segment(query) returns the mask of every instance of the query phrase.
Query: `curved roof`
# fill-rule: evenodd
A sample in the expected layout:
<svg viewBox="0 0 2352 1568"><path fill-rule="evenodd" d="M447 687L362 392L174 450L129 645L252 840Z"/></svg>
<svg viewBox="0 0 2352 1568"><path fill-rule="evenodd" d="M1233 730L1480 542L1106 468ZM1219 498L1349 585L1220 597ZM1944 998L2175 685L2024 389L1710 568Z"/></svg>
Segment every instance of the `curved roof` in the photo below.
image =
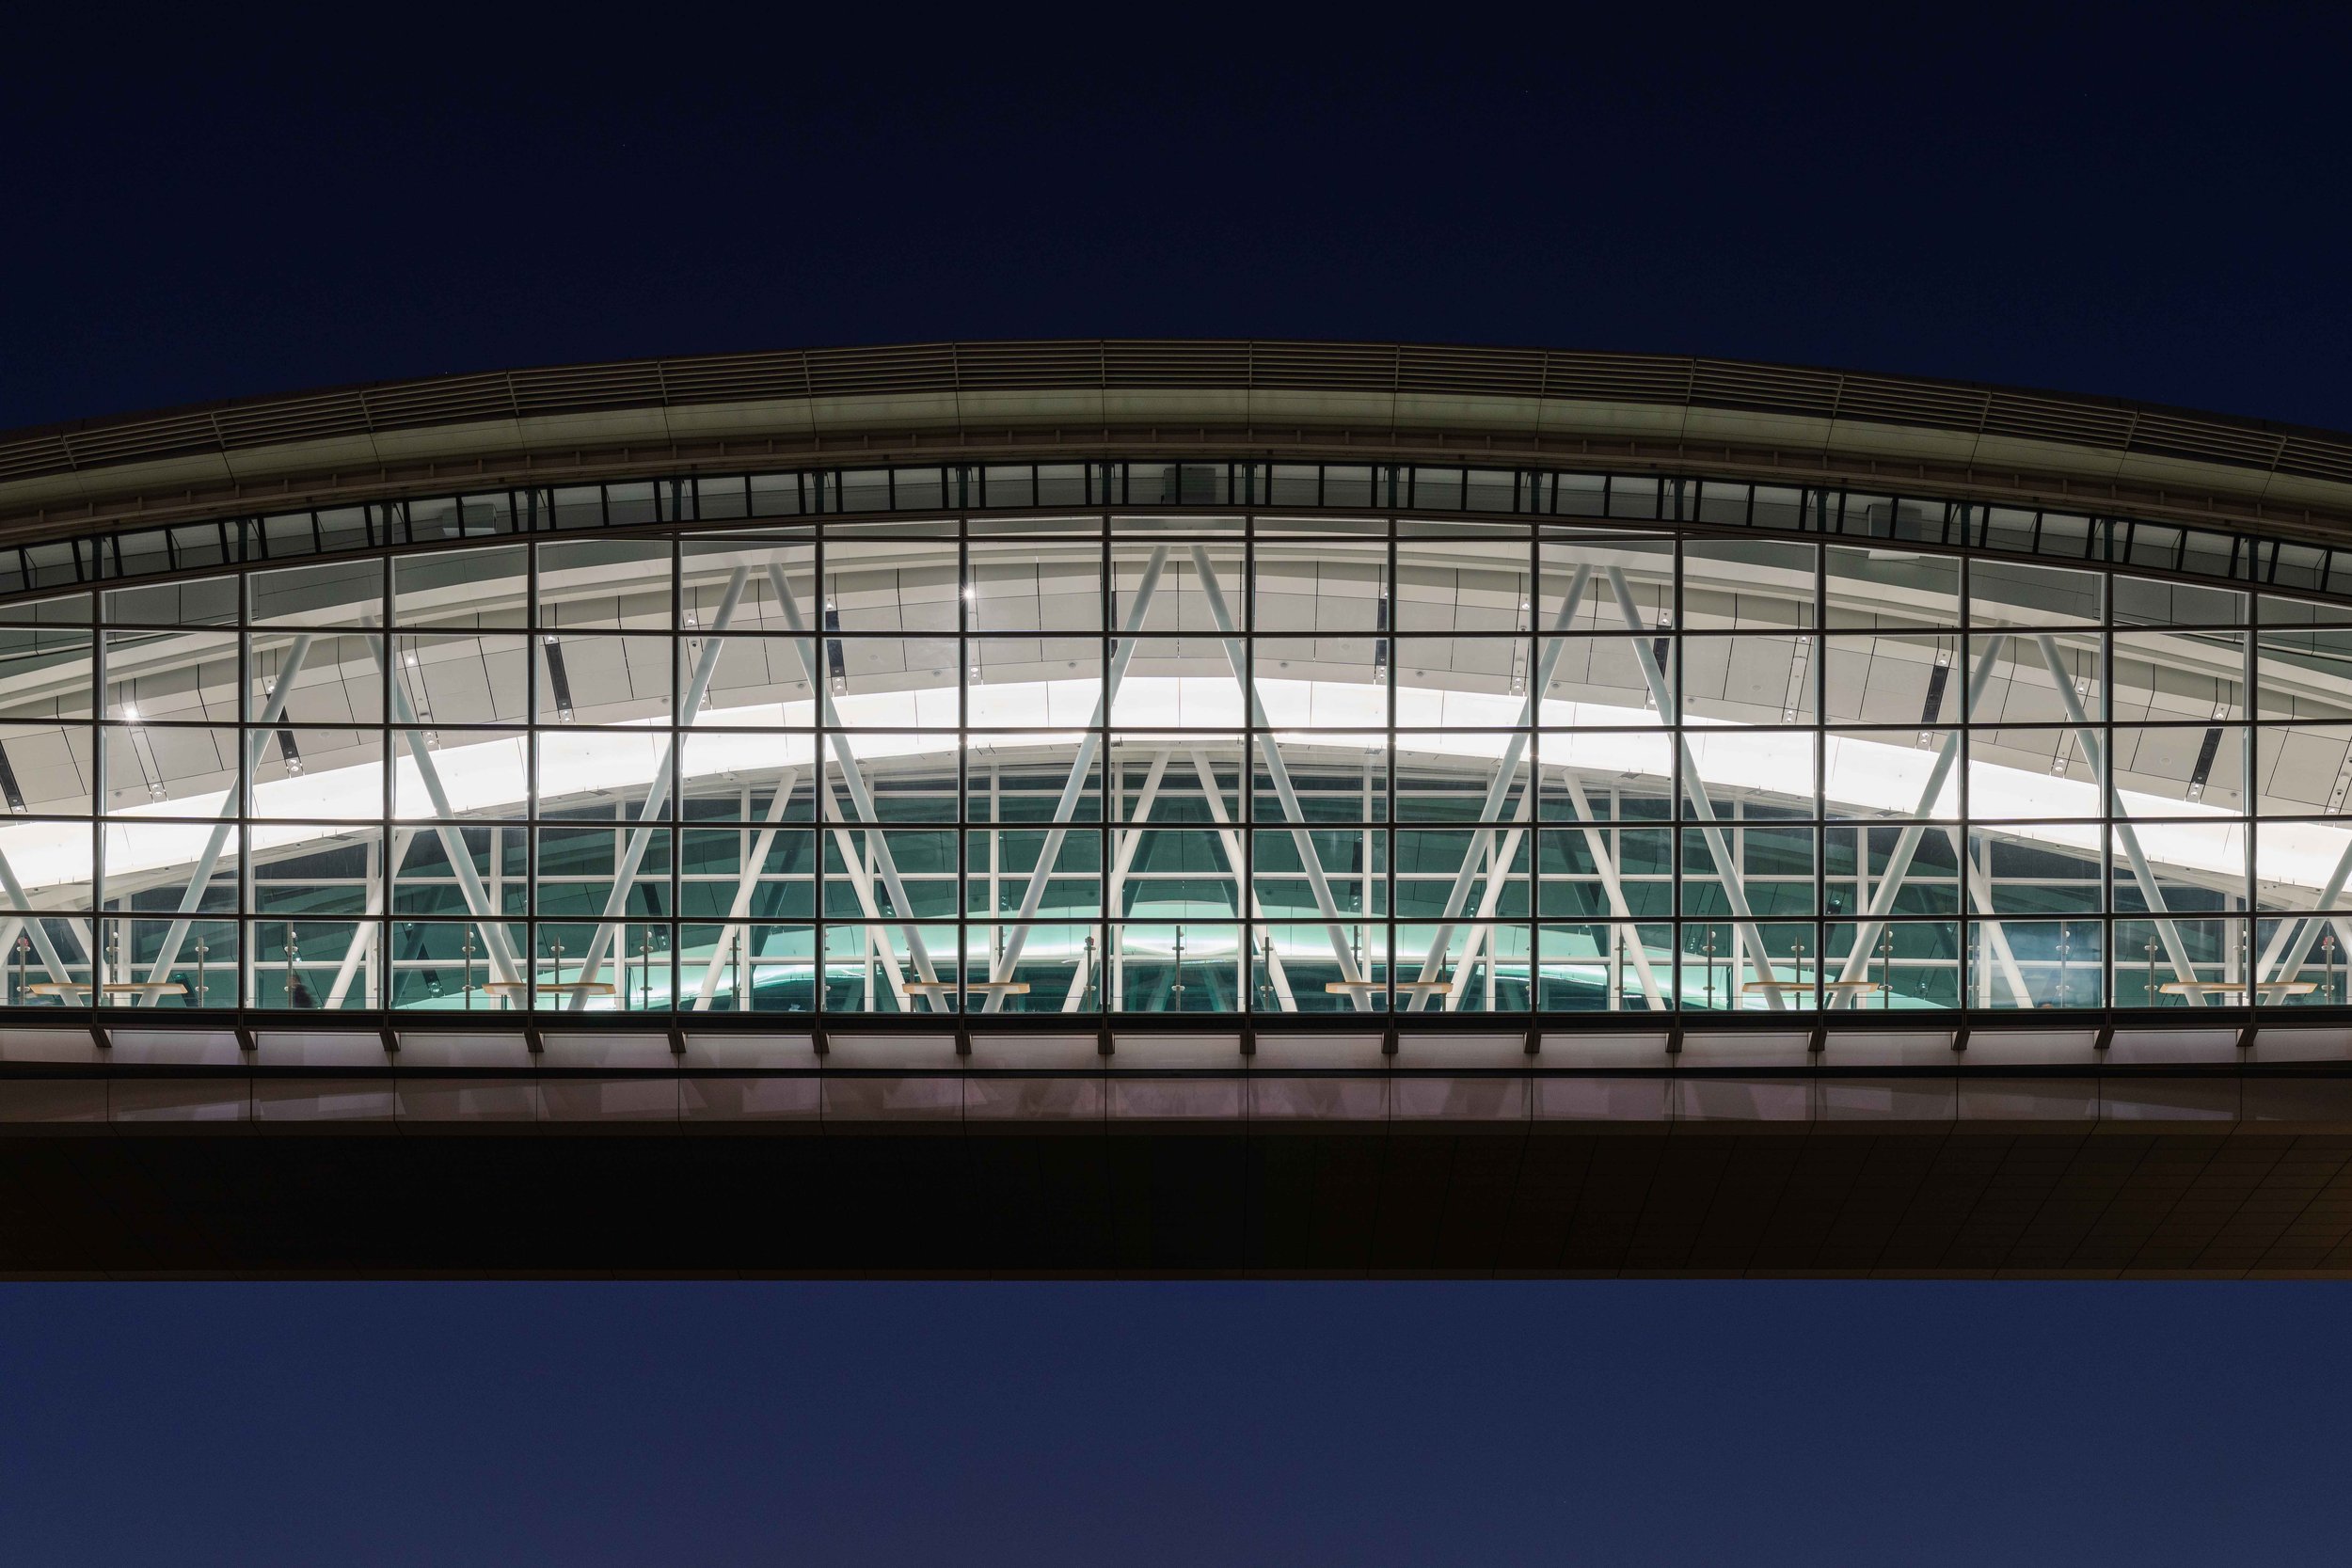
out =
<svg viewBox="0 0 2352 1568"><path fill-rule="evenodd" d="M131 520L163 521L253 507L571 476L718 470L767 464L1200 452L1655 467L1952 492L2241 526L2340 542L2352 535L2352 435L2123 402L1955 382L1686 356L1428 345L1239 341L1071 341L920 344L670 358L454 375L256 398L41 427L0 436L0 540L19 542Z"/></svg>

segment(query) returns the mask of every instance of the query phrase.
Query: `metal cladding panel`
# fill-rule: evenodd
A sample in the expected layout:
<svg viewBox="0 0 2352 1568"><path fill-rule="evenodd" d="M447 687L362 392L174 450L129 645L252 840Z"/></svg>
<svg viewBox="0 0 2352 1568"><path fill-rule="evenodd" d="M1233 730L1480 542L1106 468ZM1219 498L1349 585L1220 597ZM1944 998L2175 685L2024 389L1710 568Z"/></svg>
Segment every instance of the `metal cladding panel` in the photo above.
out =
<svg viewBox="0 0 2352 1568"><path fill-rule="evenodd" d="M2098 399L1910 378L1695 357L1448 345L1227 340L1076 340L1060 341L908 344L784 351L483 372L251 399L119 419L92 420L0 436L0 483L61 474L85 475L85 494L103 492L103 470L182 458L481 421L665 407L1053 388L1353 392L1444 400L1498 399L1686 406L1957 433L2352 483L2352 439L2331 433Z"/></svg>

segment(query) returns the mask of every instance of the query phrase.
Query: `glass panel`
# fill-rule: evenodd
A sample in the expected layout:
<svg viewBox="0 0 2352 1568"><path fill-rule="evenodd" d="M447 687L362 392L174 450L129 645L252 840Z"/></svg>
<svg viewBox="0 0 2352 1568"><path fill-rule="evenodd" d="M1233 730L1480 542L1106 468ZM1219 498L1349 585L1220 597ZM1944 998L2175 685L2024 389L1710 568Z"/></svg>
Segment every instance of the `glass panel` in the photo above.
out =
<svg viewBox="0 0 2352 1568"><path fill-rule="evenodd" d="M1668 629L1675 626L1676 603L1675 547L1672 540L1596 533L1589 536L1549 537L1539 546L1540 598L1535 608L1538 625L1545 632L1650 630Z"/></svg>
<svg viewBox="0 0 2352 1568"><path fill-rule="evenodd" d="M0 721L24 722L87 720L93 714L94 663L90 632L61 628L0 630Z"/></svg>
<svg viewBox="0 0 2352 1568"><path fill-rule="evenodd" d="M2098 826L2023 827L1997 832L1979 831L1969 834L1970 863L1963 869L1970 888L1970 906L1978 914L2022 914L2096 913L2104 907L2106 876L2105 833Z"/></svg>
<svg viewBox="0 0 2352 1568"><path fill-rule="evenodd" d="M380 722L383 715L384 671L381 635L296 632L256 634L247 640L246 719L255 722L269 714L282 686L285 699L277 705L277 718L297 723L334 724Z"/></svg>
<svg viewBox="0 0 2352 1568"><path fill-rule="evenodd" d="M980 632L1100 632L1104 625L1104 564L1100 546L1087 543L1065 545L1031 544L1019 546L977 544L970 547L967 599L970 629Z"/></svg>
<svg viewBox="0 0 2352 1568"><path fill-rule="evenodd" d="M1959 626L1961 562L1956 557L1926 554L1896 548L1858 548L1834 545L1825 551L1825 603L1831 626L1895 630Z"/></svg>
<svg viewBox="0 0 2352 1568"><path fill-rule="evenodd" d="M2261 632L2255 649L2259 711L2262 718L2352 721L2352 630L2290 630Z"/></svg>
<svg viewBox="0 0 2352 1568"><path fill-rule="evenodd" d="M2266 816L2315 816L2341 812L2352 788L2352 724L2298 724L2265 727L2255 732L2254 775L2258 813Z"/></svg>
<svg viewBox="0 0 2352 1568"><path fill-rule="evenodd" d="M1271 756L1263 738L1258 748L1251 815L1261 823L1359 822L1378 816L1387 792L1388 736L1377 734L1316 733L1311 736L1283 735L1275 736Z"/></svg>
<svg viewBox="0 0 2352 1568"><path fill-rule="evenodd" d="M2215 587L2118 576L2109 582L2114 623L2120 626L2242 626L2248 619L2248 599L2245 594ZM2137 525L2144 531L2149 525Z"/></svg>
<svg viewBox="0 0 2352 1568"><path fill-rule="evenodd" d="M1112 959L1110 984L1114 1010L1138 1012L1234 1013L1243 1010L1255 987L1246 928L1238 925L1192 921L1165 921L1145 923L1117 923L1110 927ZM1293 990L1304 1006L1307 1000L1344 1002L1322 989L1338 975L1318 970L1292 980ZM1327 936L1326 965L1331 964Z"/></svg>
<svg viewBox="0 0 2352 1568"><path fill-rule="evenodd" d="M112 624L178 627L232 625L238 620L239 580L234 577L221 577L188 581L148 585L105 592L101 596L103 619Z"/></svg>
<svg viewBox="0 0 2352 1568"><path fill-rule="evenodd" d="M246 732L254 760L248 813L255 817L322 820L372 820L383 817L386 807L382 730L291 728Z"/></svg>
<svg viewBox="0 0 2352 1568"><path fill-rule="evenodd" d="M1979 729L1968 736L1967 814L1978 820L2092 818L2102 815L2097 773L2075 728Z"/></svg>
<svg viewBox="0 0 2352 1568"><path fill-rule="evenodd" d="M523 546L511 546L477 550L437 551L392 558L393 611L400 626L441 629L521 627L529 622L528 551Z"/></svg>
<svg viewBox="0 0 2352 1568"><path fill-rule="evenodd" d="M1968 562L1970 625L1977 627L2090 626L2100 621L2103 578L2097 573L2042 566L1979 557Z"/></svg>
<svg viewBox="0 0 2352 1568"><path fill-rule="evenodd" d="M673 639L644 636L624 637L543 632L532 639L538 681L538 712L541 723L587 724L667 723L670 717Z"/></svg>
<svg viewBox="0 0 2352 1568"><path fill-rule="evenodd" d="M1812 627L1818 619L1815 606L1817 552L1811 546L1771 540L1693 540L1685 545L1683 554L1682 625L1692 629L1771 631Z"/></svg>
<svg viewBox="0 0 2352 1568"><path fill-rule="evenodd" d="M520 817L530 810L530 737L523 732L394 730L393 812L396 818L410 820L452 820L470 816Z"/></svg>
<svg viewBox="0 0 2352 1568"><path fill-rule="evenodd" d="M2247 811L2247 730L2236 725L2144 727L2117 725L2113 731L2111 774L2118 814L2135 817L2194 815L2205 812L2237 814Z"/></svg>
<svg viewBox="0 0 2352 1568"><path fill-rule="evenodd" d="M134 722L233 722L237 717L237 638L235 633L143 631L108 633L104 639L106 718ZM56 662L57 674L78 685L79 669L61 657ZM72 634L18 634L43 638L55 648L58 639Z"/></svg>
<svg viewBox="0 0 2352 1568"><path fill-rule="evenodd" d="M2083 717L2095 721L2104 716L2104 689L2100 680L2101 650L2097 633L2012 635L1970 638L1970 686L1979 693L1967 717L1976 722L2041 723L2074 720L2068 693ZM1989 657L1992 669L1980 669Z"/></svg>
<svg viewBox="0 0 2352 1568"><path fill-rule="evenodd" d="M254 625L356 627L379 626L385 623L384 567L380 561L369 560L253 573L247 580L249 617Z"/></svg>
<svg viewBox="0 0 2352 1568"><path fill-rule="evenodd" d="M1547 820L1655 820L1672 816L1677 794L1676 740L1664 732L1548 732L1537 736L1537 752L1540 762L1541 816Z"/></svg>
<svg viewBox="0 0 2352 1568"><path fill-rule="evenodd" d="M2193 633L2118 632L2114 637L2110 662L2113 715L2117 721L2146 721L2171 720L2243 720L2247 715L2245 668L2246 647L2243 632L2208 631Z"/></svg>
<svg viewBox="0 0 2352 1568"><path fill-rule="evenodd" d="M1976 1007L2071 1009L2101 1006L2104 999L2104 931L2095 922L2010 920L1970 923L1972 1006Z"/></svg>
<svg viewBox="0 0 2352 1568"><path fill-rule="evenodd" d="M1530 543L1523 537L1506 543L1465 540L1400 542L1397 552L1397 572L1391 612L1372 629L1428 633L1525 631L1529 626L1532 559ZM1359 570L1370 568L1370 556L1353 562ZM1262 616L1260 629L1270 629Z"/></svg>
<svg viewBox="0 0 2352 1568"><path fill-rule="evenodd" d="M0 804L14 816L87 816L91 810L95 768L95 735L88 725L78 723L0 724Z"/></svg>
<svg viewBox="0 0 2352 1568"><path fill-rule="evenodd" d="M1539 722L1548 726L1601 727L1671 723L1675 714L1676 646L1673 639L1658 638L1590 637L1544 639L1537 644L1537 674L1544 683Z"/></svg>
<svg viewBox="0 0 2352 1568"><path fill-rule="evenodd" d="M1681 640L1680 700L1686 722L1811 724L1816 717L1815 685L1818 678L1818 639L1808 634L1723 637L1687 636Z"/></svg>
<svg viewBox="0 0 2352 1568"><path fill-rule="evenodd" d="M1925 921L1913 919L1867 924L1835 923L1825 927L1826 950L1831 960L1824 972L1823 1003L1824 1008L1886 1012L1962 1006L1964 970L1962 927L1958 921Z"/></svg>
<svg viewBox="0 0 2352 1568"><path fill-rule="evenodd" d="M585 540L539 545L536 623L543 628L661 630L673 626L671 547L666 541Z"/></svg>
<svg viewBox="0 0 2352 1568"><path fill-rule="evenodd" d="M2116 826L2112 897L2117 912L2192 912L2244 910L2247 903L2247 832L2243 823L2160 822Z"/></svg>
<svg viewBox="0 0 2352 1568"><path fill-rule="evenodd" d="M404 635L393 638L398 657L393 679L393 720L426 727L526 723L530 712L529 640L519 635Z"/></svg>
<svg viewBox="0 0 2352 1568"><path fill-rule="evenodd" d="M1823 742L1825 815L1832 818L1867 818L1884 816L1901 818L1957 819L1961 816L1962 736L1954 730L1872 730L1826 734Z"/></svg>
<svg viewBox="0 0 2352 1568"><path fill-rule="evenodd" d="M1966 686L1963 639L1949 634L1916 636L1839 636L1827 639L1822 657L1827 719L1833 724L1915 724L1923 728L1961 719Z"/></svg>

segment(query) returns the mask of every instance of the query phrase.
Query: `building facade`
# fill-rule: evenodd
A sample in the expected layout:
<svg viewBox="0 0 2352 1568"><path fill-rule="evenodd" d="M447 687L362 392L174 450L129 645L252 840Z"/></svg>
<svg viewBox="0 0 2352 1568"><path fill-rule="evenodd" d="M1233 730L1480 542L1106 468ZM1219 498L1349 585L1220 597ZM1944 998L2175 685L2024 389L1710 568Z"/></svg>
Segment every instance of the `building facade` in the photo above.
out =
<svg viewBox="0 0 2352 1568"><path fill-rule="evenodd" d="M2335 1071L2352 1058L2352 438L2120 404L1697 360L1353 345L1085 342L843 351L448 378L26 433L0 441L0 947L18 1119L298 1126L639 1122L1619 1126L2352 1125Z"/></svg>

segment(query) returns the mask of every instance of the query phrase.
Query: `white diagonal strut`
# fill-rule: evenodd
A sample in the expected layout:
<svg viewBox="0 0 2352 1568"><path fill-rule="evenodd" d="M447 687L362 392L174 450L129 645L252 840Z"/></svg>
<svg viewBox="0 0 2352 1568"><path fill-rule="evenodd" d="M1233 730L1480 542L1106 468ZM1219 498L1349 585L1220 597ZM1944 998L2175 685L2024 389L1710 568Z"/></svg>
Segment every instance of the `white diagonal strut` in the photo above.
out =
<svg viewBox="0 0 2352 1568"><path fill-rule="evenodd" d="M2185 998L2190 1006L2201 1006L2202 1000L2195 986L2195 968L2174 923L2168 917L2168 906L2143 851L2135 828L2118 811L2113 829L2118 843L2123 847L2132 874L2149 906L2159 936L2178 979L2185 983ZM2067 674L2055 637L2041 633L2034 640L2102 795L2103 802L2120 804L2121 797L2110 775L2103 744Z"/></svg>
<svg viewBox="0 0 2352 1568"><path fill-rule="evenodd" d="M1245 697L1247 721L1255 728L1271 782L1284 813L1294 824L1293 836L1320 914L1327 930L1340 972L1359 1010L1371 1010L1374 1004L1354 958L1345 926L1313 843L1312 834L1260 701L1248 679L1248 668L1236 627L1205 546L1193 546L1190 554L1232 672Z"/></svg>
<svg viewBox="0 0 2352 1568"><path fill-rule="evenodd" d="M760 830L753 840L723 926L719 929L711 960L706 965L691 1010L707 1011L714 999L722 968L717 958L731 933L737 931L747 916L757 887L760 872L772 847L797 781L797 770L787 767L781 771ZM821 968L822 955L813 955L814 961Z"/></svg>
<svg viewBox="0 0 2352 1568"><path fill-rule="evenodd" d="M341 1009L358 974L371 942L378 939L378 927L364 923L356 928L325 1005L326 1010ZM405 828L392 831L386 855L377 863L382 869L369 879L363 912L371 918L382 912L384 906L384 891L389 880L390 868L401 863L417 830ZM388 1001L391 990L390 952L388 942L381 988Z"/></svg>
<svg viewBox="0 0 2352 1568"><path fill-rule="evenodd" d="M1252 921L1263 924L1266 919L1263 904L1248 878L1240 834L1233 830L1211 765L1203 753L1197 750L1189 752L1189 759L1201 786L1208 810L1218 830L1215 836L1239 888L1248 888L1246 909ZM1280 1011L1294 1012L1298 1009L1285 967L1269 936L1264 940L1269 986L1274 990Z"/></svg>
<svg viewBox="0 0 2352 1568"><path fill-rule="evenodd" d="M821 657L781 566L771 562L766 574L787 625L799 640L786 642L803 666L803 675L816 694L822 722L829 727L826 736L859 819L869 824L868 836L880 878L890 895L919 978L936 987L937 974L918 927L913 922L913 906L890 850L874 800L847 736L832 726L838 722L829 685L820 679ZM934 989L926 991L934 1011L952 1011L952 1000ZM820 796L820 804L832 804Z"/></svg>
<svg viewBox="0 0 2352 1568"><path fill-rule="evenodd" d="M1747 899L1741 870L1722 832L1704 780L1699 770L1671 691L1645 636L1637 635L1630 639L1639 667L1663 721L1674 725L1683 789L1701 818L1700 829L1722 881L1725 901L1732 912L1735 934L1748 948L1750 959L1768 980L1774 978L1769 953ZM1621 567L1611 565L1604 569L1620 614L1630 633L1645 632ZM1778 985L1767 984L1762 989L1768 1010L1782 1010L1785 1005Z"/></svg>
<svg viewBox="0 0 2352 1568"><path fill-rule="evenodd" d="M1458 1011L1468 991L1464 981L1497 931L1493 923L1507 879L1501 871L1510 864L1525 836L1525 829L1515 826L1502 834L1484 893L1472 915L1463 952L1455 966L1456 984L1444 995L1444 1011ZM1493 1010L1494 977L1500 949L1486 955L1487 1010Z"/></svg>
<svg viewBox="0 0 2352 1568"><path fill-rule="evenodd" d="M1631 919L1629 902L1625 894L1621 873L1611 852L1581 782L1572 771L1564 776L1563 783L1572 809L1580 823L1613 914L1622 920ZM1663 990L1651 967L1648 952L1636 927L1630 928L1632 940L1626 945L1650 1009L1663 1008Z"/></svg>
<svg viewBox="0 0 2352 1568"><path fill-rule="evenodd" d="M1142 830L1137 827L1114 834L1117 844L1107 883L1105 909L1114 920L1124 916L1123 891L1126 878L1139 845ZM1130 811L1137 822L1148 820L1166 773L1169 753L1164 750L1154 752L1144 782ZM1064 1013L1077 1012L1083 1004L1087 977L1083 959L1061 1006ZM1100 974L1109 974L1107 940L1103 952L1095 956ZM1110 794L1116 795L1116 775ZM1106 1008L1109 992L1105 990Z"/></svg>
<svg viewBox="0 0 2352 1568"><path fill-rule="evenodd" d="M1934 763L1885 866L1839 979L1849 983L1861 979L1898 898L1925 832L1924 819L1931 816L1959 756L1963 731L1956 727L1946 736ZM1989 644L1968 679L1961 713L1963 722L1976 711L1995 664L1996 641ZM1863 839L1857 857L1867 873L1867 830L1862 830ZM1853 990L1853 1006L1861 1006L1861 991Z"/></svg>
<svg viewBox="0 0 2352 1568"><path fill-rule="evenodd" d="M628 905L637 873L659 829L656 824L666 809L679 735L672 731L621 859L600 919L582 956L580 976L583 982L595 980ZM731 570L677 710L680 724L691 724L701 709L716 670L725 637L747 583L749 568L739 564ZM566 1005L570 1011L585 1007L589 992L584 985L571 992Z"/></svg>
<svg viewBox="0 0 2352 1568"><path fill-rule="evenodd" d="M2264 983L2277 964L2275 978L2280 984L2295 980L2323 931L2333 925L2348 950L2352 952L2352 931L2344 916L2329 913L2343 895L2348 879L2352 879L2352 846L2346 847L2319 894L2315 906L2317 912L2306 920L2284 919L2263 956L2253 978Z"/></svg>
<svg viewBox="0 0 2352 1568"><path fill-rule="evenodd" d="M157 1005L210 879L238 818L242 796L275 735L295 680L314 641L313 634L304 633L294 637L259 720L240 751L242 768L224 799L218 822L209 834L171 923L167 929L139 1000L150 1006Z"/></svg>
<svg viewBox="0 0 2352 1568"><path fill-rule="evenodd" d="M436 818L434 827L464 897L483 936L486 958L500 981L510 988L521 982L520 969L469 850L429 747L416 726L415 713L396 670L388 682L394 723L398 725ZM371 641L379 667L385 665L385 649Z"/></svg>
<svg viewBox="0 0 2352 1568"><path fill-rule="evenodd" d="M1528 734L1566 643L1559 638L1572 624L1591 578L1590 565L1578 565L1540 652L1519 715L1518 732L1510 736L1479 813L1482 824L1499 817L1516 782L1528 741ZM1494 832L1483 827L1472 835L1427 947L1420 980L1429 983L1440 978L1455 926L1468 900L1481 857L1493 847ZM1435 992L1425 988L1401 1006L1404 1011L1424 1006Z"/></svg>
<svg viewBox="0 0 2352 1568"><path fill-rule="evenodd" d="M879 867L883 847L878 836L869 839L866 854L863 856L850 828L835 825L830 830L842 859L845 874L867 921L866 937L884 960L884 974L899 1011L911 1011L903 971L889 938L870 875L863 863L871 857ZM840 814L829 783L822 785L819 803L820 813ZM826 954L814 954L820 988L824 983ZM918 965L918 978L936 980L934 974ZM933 1008L937 1011L941 999L933 992ZM914 933L909 929L911 957Z"/></svg>
<svg viewBox="0 0 2352 1568"><path fill-rule="evenodd" d="M2010 987L2015 1006L2030 1009L2034 1005L2031 993L1998 917L1981 920L1978 928L1986 946L1991 950L1994 965ZM1995 916L1997 908L1990 877L1966 846L1963 828L1947 828L1956 855L1962 866L1969 896L1980 916ZM1991 970L1987 969L1983 999L1989 1006Z"/></svg>
<svg viewBox="0 0 2352 1568"><path fill-rule="evenodd" d="M18 909L28 911L22 918L24 934L29 937L36 952L54 982L62 987L73 984L66 963L52 940L40 914L33 911L23 885L4 854L0 854L0 889ZM89 946L85 936L86 951L90 952L95 968L95 948ZM8 941L12 945L15 934L11 932ZM98 978L93 972L93 985Z"/></svg>
<svg viewBox="0 0 2352 1568"><path fill-rule="evenodd" d="M1019 911L1004 938L992 978L1000 985L1010 980L1047 890L1052 870L1099 752L1100 734L1135 650L1168 558L1168 546L1152 549L1105 674L1088 733L1081 738ZM992 988L982 1010L998 1011L1007 992Z"/></svg>

